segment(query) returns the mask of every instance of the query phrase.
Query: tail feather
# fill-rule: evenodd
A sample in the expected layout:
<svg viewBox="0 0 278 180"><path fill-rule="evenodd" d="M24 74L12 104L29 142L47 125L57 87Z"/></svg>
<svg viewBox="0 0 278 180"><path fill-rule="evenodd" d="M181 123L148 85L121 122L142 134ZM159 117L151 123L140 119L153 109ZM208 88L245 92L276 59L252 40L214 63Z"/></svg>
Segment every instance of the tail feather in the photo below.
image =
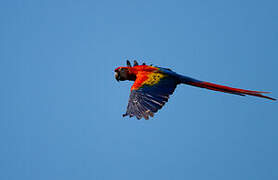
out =
<svg viewBox="0 0 278 180"><path fill-rule="evenodd" d="M263 98L266 98L271 100L275 100L277 99L267 96L266 96L261 93L268 93L270 92L257 91L247 90L236 88L220 85L208 82L201 81L197 80L187 77L184 76L182 79L181 83L188 84L194 86L208 89L212 90L217 91L234 94L237 95L243 96L248 95L255 96Z"/></svg>

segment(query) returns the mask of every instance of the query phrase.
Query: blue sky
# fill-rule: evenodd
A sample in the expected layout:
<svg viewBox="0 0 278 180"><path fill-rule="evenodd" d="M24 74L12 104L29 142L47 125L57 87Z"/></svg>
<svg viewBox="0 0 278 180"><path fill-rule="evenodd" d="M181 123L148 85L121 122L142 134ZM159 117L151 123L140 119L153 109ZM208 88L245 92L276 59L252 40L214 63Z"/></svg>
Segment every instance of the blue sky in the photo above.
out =
<svg viewBox="0 0 278 180"><path fill-rule="evenodd" d="M170 68L179 73L202 80L246 89L272 91L272 97L278 97L277 71L278 63L278 20L277 1L263 0L203 1L199 0L149 1L145 0L137 1L120 0L116 1L64 1L53 1L15 0L0 2L0 78L2 85L0 92L1 101L0 106L0 180L49 180L74 179L107 180L113 179L130 180L155 179L166 180L170 179L213 180L251 180L278 179L278 130L278 106L276 102L254 97L242 97L186 86L179 86L166 105L154 118L148 121L125 118L121 116L126 109L131 82L116 83L112 71L118 66L125 65L125 60L129 59Z"/></svg>

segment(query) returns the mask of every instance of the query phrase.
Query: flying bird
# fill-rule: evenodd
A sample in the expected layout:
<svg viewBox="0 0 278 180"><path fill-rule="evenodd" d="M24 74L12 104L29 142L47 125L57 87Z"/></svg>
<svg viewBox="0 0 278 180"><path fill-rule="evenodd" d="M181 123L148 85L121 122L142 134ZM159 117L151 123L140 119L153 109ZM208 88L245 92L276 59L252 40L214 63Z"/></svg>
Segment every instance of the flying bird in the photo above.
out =
<svg viewBox="0 0 278 180"><path fill-rule="evenodd" d="M136 117L137 119L141 119L142 117L147 120L149 116L153 117L156 112L163 107L166 102L168 101L169 97L174 91L177 85L181 84L185 84L217 91L243 96L248 95L255 96L272 100L277 100L262 94L269 92L255 91L247 90L229 87L208 82L198 80L187 76L181 75L175 72L168 68L163 68L145 64L139 65L135 59L133 67L127 59L127 66L123 67L119 67L115 69L115 77L117 81L126 81L124 80L134 81L134 84L132 85L130 94L126 113L122 116Z"/></svg>

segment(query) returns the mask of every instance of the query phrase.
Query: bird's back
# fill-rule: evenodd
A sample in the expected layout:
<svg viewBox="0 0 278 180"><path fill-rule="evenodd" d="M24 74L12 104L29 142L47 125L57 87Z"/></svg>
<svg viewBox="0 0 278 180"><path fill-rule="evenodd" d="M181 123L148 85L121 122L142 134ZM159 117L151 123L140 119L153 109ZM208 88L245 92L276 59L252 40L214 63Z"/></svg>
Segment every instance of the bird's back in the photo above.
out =
<svg viewBox="0 0 278 180"><path fill-rule="evenodd" d="M190 84L192 82L202 82L198 80L190 77L179 74L171 70L172 69L167 68L157 67L159 68L161 72L165 74L173 77L174 79L175 77L178 83Z"/></svg>

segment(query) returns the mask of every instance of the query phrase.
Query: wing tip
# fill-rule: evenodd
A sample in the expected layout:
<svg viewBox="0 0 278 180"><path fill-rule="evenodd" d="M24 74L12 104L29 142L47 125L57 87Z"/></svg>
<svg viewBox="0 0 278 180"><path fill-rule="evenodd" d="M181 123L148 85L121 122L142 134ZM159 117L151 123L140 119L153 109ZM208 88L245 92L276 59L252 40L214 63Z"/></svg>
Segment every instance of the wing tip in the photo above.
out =
<svg viewBox="0 0 278 180"><path fill-rule="evenodd" d="M151 111L152 110L147 110L143 112L142 112L139 114L135 115L135 116L137 119L138 120L142 119L143 117L145 120L149 120L150 117L154 117L154 113L156 113ZM134 116L133 114L125 113L126 114L122 114L122 118L123 117L129 116L129 118L135 117Z"/></svg>

